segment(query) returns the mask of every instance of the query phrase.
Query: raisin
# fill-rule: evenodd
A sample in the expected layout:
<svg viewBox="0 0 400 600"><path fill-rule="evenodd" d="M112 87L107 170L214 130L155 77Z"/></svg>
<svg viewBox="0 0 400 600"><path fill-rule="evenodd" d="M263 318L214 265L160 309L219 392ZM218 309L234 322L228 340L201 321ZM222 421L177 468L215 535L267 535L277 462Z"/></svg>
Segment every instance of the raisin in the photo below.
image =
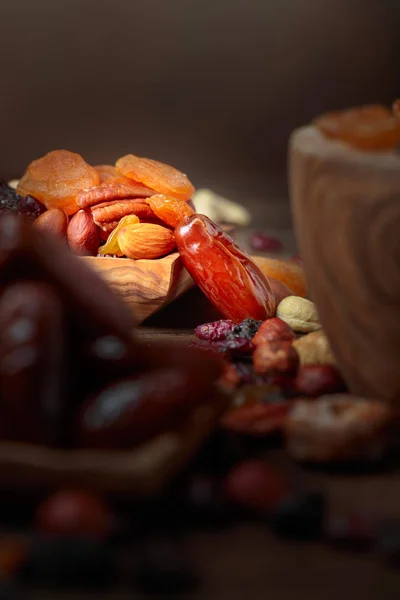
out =
<svg viewBox="0 0 400 600"><path fill-rule="evenodd" d="M232 331L234 327L234 323L230 320L219 320L217 321L203 324L198 326L195 330L195 334L198 339L212 342L225 340L228 333Z"/></svg>
<svg viewBox="0 0 400 600"><path fill-rule="evenodd" d="M5 211L7 210L16 212L17 210L18 204L22 197L14 190L10 187L8 185L5 181L0 181L0 211Z"/></svg>
<svg viewBox="0 0 400 600"><path fill-rule="evenodd" d="M236 355L236 354L240 355L250 353L253 349L253 345L251 339L244 337L238 337L228 338L228 336L225 340L218 342L213 343L213 348L220 352L225 353Z"/></svg>
<svg viewBox="0 0 400 600"><path fill-rule="evenodd" d="M257 332L263 321L249 318L240 323L233 327L232 331L227 335L227 339L240 338L244 338L251 341Z"/></svg>
<svg viewBox="0 0 400 600"><path fill-rule="evenodd" d="M46 207L40 202L31 196L27 196L22 198L18 201L17 210L18 214L26 217L33 221L46 211Z"/></svg>

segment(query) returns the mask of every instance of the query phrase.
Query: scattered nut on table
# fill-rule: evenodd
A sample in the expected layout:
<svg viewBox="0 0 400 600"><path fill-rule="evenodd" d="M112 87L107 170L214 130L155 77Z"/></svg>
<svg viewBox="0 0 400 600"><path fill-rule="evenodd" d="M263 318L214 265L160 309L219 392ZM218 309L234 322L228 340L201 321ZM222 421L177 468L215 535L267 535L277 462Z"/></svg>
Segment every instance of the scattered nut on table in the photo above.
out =
<svg viewBox="0 0 400 600"><path fill-rule="evenodd" d="M389 439L389 426L393 417L392 409L387 405L378 401L369 400L348 394L334 394L320 397L316 400L298 399L289 413L284 425L287 452L297 460L311 462L333 462L345 460L376 460L382 457L388 445Z"/></svg>
<svg viewBox="0 0 400 600"><path fill-rule="evenodd" d="M297 296L288 296L281 301L277 309L277 317L286 322L294 331L306 333L320 329L321 327L315 303L307 299Z"/></svg>
<svg viewBox="0 0 400 600"><path fill-rule="evenodd" d="M293 342L293 345L299 354L300 364L336 364L336 360L331 349L330 345L325 333L322 329L309 333L299 338Z"/></svg>

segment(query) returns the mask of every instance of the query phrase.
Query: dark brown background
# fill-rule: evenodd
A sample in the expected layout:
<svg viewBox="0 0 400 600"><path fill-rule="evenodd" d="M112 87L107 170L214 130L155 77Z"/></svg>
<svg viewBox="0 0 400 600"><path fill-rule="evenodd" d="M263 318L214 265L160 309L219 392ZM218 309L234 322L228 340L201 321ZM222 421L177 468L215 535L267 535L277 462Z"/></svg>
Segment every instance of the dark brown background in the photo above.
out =
<svg viewBox="0 0 400 600"><path fill-rule="evenodd" d="M128 151L174 163L190 174L196 185L208 185L256 208L258 201L285 196L285 158L287 138L291 129L326 109L379 100L390 102L399 91L400 3L396 0L229 0L131 0L7 0L0 3L1 42L0 61L1 84L0 103L0 173L6 176L19 174L29 161L51 149L63 147L80 152L92 163L112 161ZM283 222L289 214L283 209ZM271 217L280 222L274 211Z"/></svg>
<svg viewBox="0 0 400 600"><path fill-rule="evenodd" d="M110 162L128 151L170 162L188 173L197 186L208 186L247 204L257 215L257 222L279 230L290 226L285 173L288 132L324 110L373 101L390 102L400 91L400 1L394 0L176 0L3 0L0 4L0 176L19 176L28 162L50 150L63 147L82 153L90 163ZM381 567L375 557L334 553L321 545L303 547L276 542L258 525L219 535L205 533L191 541L201 571L206 575L205 588L195 598L274 600L290 598L392 600L400 598L400 575ZM385 515L398 516L399 476L395 473L366 477L311 477L317 488L327 489L333 506L353 510L360 506ZM132 595L114 592L109 598L124 600ZM55 594L39 594L33 597L55 599Z"/></svg>

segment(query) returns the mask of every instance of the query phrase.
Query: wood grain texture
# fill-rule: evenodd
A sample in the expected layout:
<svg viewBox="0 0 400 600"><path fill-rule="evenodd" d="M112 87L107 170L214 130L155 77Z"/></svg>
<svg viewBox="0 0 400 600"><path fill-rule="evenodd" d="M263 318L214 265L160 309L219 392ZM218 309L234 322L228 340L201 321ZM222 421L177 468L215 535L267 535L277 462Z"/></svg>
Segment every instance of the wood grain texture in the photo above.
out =
<svg viewBox="0 0 400 600"><path fill-rule="evenodd" d="M127 303L134 313L136 324L140 323L192 287L194 282L183 266L178 253L174 253L160 259L154 260L133 260L122 258L85 257L81 258L105 280L120 299Z"/></svg>
<svg viewBox="0 0 400 600"><path fill-rule="evenodd" d="M340 367L352 391L357 394L393 401L400 401L400 210L400 156L397 152L361 153L342 144L325 139L313 126L294 131L290 143L290 179L291 201L300 250L304 263L311 294L317 305L322 323Z"/></svg>

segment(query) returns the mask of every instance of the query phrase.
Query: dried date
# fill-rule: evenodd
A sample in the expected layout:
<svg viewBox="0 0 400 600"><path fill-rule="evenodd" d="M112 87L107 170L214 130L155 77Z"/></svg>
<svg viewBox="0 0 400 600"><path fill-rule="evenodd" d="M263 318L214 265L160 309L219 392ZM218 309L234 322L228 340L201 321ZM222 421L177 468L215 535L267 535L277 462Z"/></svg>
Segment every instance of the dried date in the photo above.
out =
<svg viewBox="0 0 400 600"><path fill-rule="evenodd" d="M77 445L96 448L130 448L156 435L177 425L188 413L211 385L210 378L202 366L191 365L192 368L168 367L141 374L137 377L121 380L107 387L86 402L80 411L77 421Z"/></svg>
<svg viewBox="0 0 400 600"><path fill-rule="evenodd" d="M275 314L275 297L267 279L249 256L236 245L234 241L209 219L205 216L195 214L175 229L176 241L183 263L197 284L224 317L238 323L247 318L259 319L263 320Z"/></svg>
<svg viewBox="0 0 400 600"><path fill-rule="evenodd" d="M9 439L39 443L55 444L63 439L62 430L64 417L62 365L65 358L63 354L62 315L61 305L53 290L45 284L33 282L20 282L8 286L0 299L0 358L1 436Z"/></svg>

